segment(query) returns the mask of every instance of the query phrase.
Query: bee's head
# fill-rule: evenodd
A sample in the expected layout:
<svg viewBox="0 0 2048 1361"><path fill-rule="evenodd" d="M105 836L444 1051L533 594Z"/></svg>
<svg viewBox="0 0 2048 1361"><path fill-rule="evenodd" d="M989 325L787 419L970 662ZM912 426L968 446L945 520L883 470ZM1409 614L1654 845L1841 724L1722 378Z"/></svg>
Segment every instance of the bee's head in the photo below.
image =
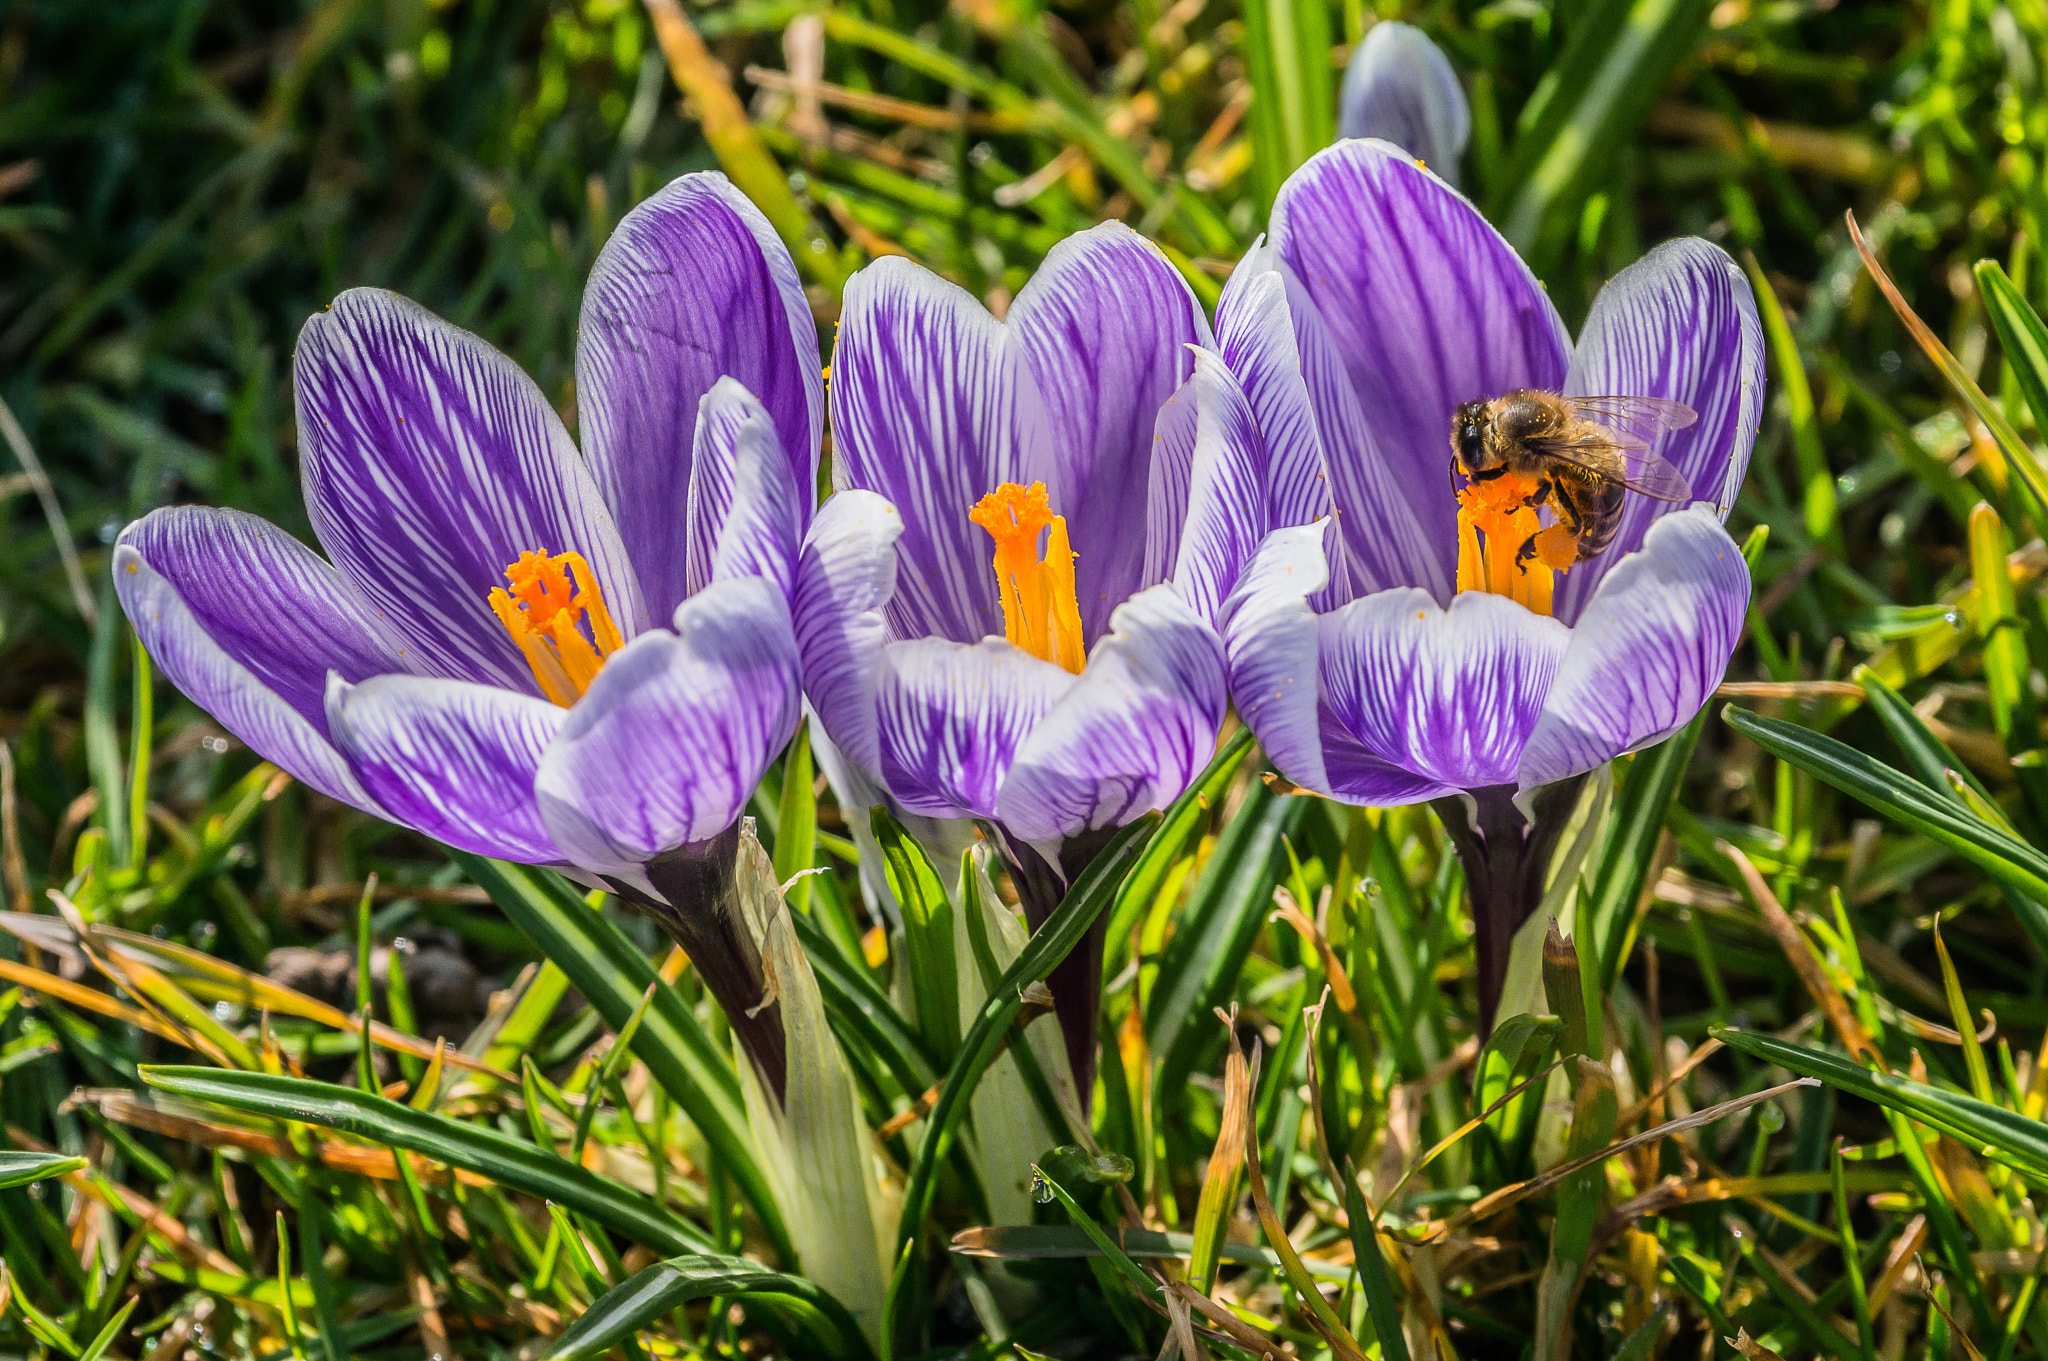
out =
<svg viewBox="0 0 2048 1361"><path fill-rule="evenodd" d="M1490 421L1487 402L1472 401L1462 404L1455 413L1450 440L1455 453L1467 472L1483 472L1498 461L1490 449L1486 434Z"/></svg>

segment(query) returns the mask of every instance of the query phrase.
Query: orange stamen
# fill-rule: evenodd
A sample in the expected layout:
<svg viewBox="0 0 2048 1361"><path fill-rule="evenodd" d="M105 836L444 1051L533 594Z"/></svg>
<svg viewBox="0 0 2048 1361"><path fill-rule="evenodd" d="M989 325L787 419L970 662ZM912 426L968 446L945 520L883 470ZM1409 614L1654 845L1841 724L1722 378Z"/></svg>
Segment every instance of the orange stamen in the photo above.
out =
<svg viewBox="0 0 2048 1361"><path fill-rule="evenodd" d="M1075 587L1074 558L1063 517L1052 514L1045 485L1040 481L1027 488L1005 482L971 509L969 519L987 531L995 541L993 564L998 580L1007 639L1014 645L1077 674L1083 669L1085 655ZM1046 551L1041 561L1037 547L1041 531L1046 531Z"/></svg>
<svg viewBox="0 0 2048 1361"><path fill-rule="evenodd" d="M573 552L552 556L528 550L504 570L510 588L493 588L488 603L528 662L546 697L559 706L570 707L588 688L607 658L623 646L623 639L604 602L602 592L585 559Z"/></svg>
<svg viewBox="0 0 2048 1361"><path fill-rule="evenodd" d="M1536 480L1510 472L1484 481L1469 480L1459 489L1457 590L1478 590L1506 596L1538 614L1551 615L1555 571L1536 556L1517 562L1521 546L1544 527L1536 509L1523 504L1536 488Z"/></svg>

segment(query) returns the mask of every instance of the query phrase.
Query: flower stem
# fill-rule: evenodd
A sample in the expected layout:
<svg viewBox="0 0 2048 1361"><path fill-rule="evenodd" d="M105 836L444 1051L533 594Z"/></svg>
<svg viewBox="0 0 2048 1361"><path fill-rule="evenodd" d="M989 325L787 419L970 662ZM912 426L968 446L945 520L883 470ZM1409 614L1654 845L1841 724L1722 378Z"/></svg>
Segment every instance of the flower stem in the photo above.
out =
<svg viewBox="0 0 2048 1361"><path fill-rule="evenodd" d="M1102 989L1101 977L1107 916L1098 916L1080 941L1047 977L1083 1116L1091 1110L1096 1057L1096 1033ZM997 837L1026 913L1027 922L1034 934L1062 903L1065 893L1118 830L1112 827L1067 838L1061 847L1057 872L1035 849L1004 834Z"/></svg>
<svg viewBox="0 0 2048 1361"><path fill-rule="evenodd" d="M768 994L760 953L740 911L737 888L737 855L740 833L738 822L716 837L679 848L647 864L645 872L657 895L622 883L614 884L623 897L650 915L683 951L721 1008L768 1089L781 1101L786 1091L787 1056L779 1001Z"/></svg>
<svg viewBox="0 0 2048 1361"><path fill-rule="evenodd" d="M1580 775L1543 787L1533 796L1534 823L1527 820L1515 803L1516 786L1504 783L1432 801L1432 805L1463 863L1472 908L1482 1037L1491 1034L1506 979L1511 945L1517 932L1543 899L1550 860L1570 817L1585 777Z"/></svg>

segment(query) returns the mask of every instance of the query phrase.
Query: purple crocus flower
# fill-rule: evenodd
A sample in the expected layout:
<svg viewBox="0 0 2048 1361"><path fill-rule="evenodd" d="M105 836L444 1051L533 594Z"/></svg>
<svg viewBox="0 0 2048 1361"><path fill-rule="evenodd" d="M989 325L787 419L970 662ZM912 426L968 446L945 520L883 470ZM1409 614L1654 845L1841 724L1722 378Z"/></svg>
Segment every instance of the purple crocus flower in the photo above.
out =
<svg viewBox="0 0 2048 1361"><path fill-rule="evenodd" d="M1396 20L1377 22L1362 39L1348 64L1339 100L1338 125L1341 138L1380 138L1406 150L1454 188L1459 184L1459 164L1472 130L1469 106L1457 76L1444 54L1420 28Z"/></svg>
<svg viewBox="0 0 2048 1361"><path fill-rule="evenodd" d="M1387 142L1344 141L1316 155L1281 189L1268 242L1243 260L1226 289L1217 320L1238 390L1202 424L1266 460L1267 534L1221 614L1235 702L1281 774L1304 788L1360 806L1438 800L1473 884L1482 1005L1490 1024L1514 931L1541 896L1544 866L1580 776L1614 757L1661 741L1690 720L1719 684L1742 629L1750 582L1739 549L1722 526L1745 472L1763 401L1763 345L1752 293L1741 270L1719 248L1697 238L1668 242L1617 276L1598 294L1575 346L1542 288L1505 240L1454 190ZM1519 390L1681 402L1697 419L1651 441L1698 498L1674 505L1629 492L1610 548L1559 573L1483 546L1518 544L1539 525L1537 512L1515 506L1518 529L1488 518L1480 483L1453 491L1450 432L1459 405Z"/></svg>
<svg viewBox="0 0 2048 1361"><path fill-rule="evenodd" d="M835 476L841 487L870 489L900 509L900 520L871 522L830 580L836 604L811 615L836 627L838 667L822 665L823 641L806 638L808 696L843 757L912 815L980 821L1009 862L1034 928L1058 905L1067 884L1115 829L1177 798L1211 757L1227 703L1223 652L1212 614L1232 582L1217 575L1251 546L1228 552L1227 516L1216 489L1240 475L1221 467L1233 451L1197 445L1187 384L1198 369L1227 382L1202 308L1170 262L1143 237L1112 221L1058 245L999 322L966 292L903 258L881 259L849 281L831 375ZM1100 941L1076 950L1051 978L1080 1092L1090 1090ZM1163 480L1194 513L1163 524L1149 509Z"/></svg>
<svg viewBox="0 0 2048 1361"><path fill-rule="evenodd" d="M320 792L469 852L559 867L649 907L684 944L779 1091L782 1032L772 1008L750 1018L763 993L753 941L727 914L739 813L800 715L800 671L791 600L801 591L824 408L815 328L790 257L758 210L718 174L684 176L628 214L598 257L583 301L577 359L582 455L534 382L497 350L397 294L356 288L304 325L293 360L305 499L325 560L276 527L237 510L162 508L126 528L113 556L118 594L143 643L171 680L261 755Z"/></svg>

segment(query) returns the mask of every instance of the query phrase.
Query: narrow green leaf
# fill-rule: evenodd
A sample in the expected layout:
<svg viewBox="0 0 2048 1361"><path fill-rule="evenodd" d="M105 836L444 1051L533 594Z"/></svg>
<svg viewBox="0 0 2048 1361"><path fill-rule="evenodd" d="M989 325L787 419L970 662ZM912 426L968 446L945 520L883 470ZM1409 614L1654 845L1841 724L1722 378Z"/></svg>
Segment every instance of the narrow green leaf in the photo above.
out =
<svg viewBox="0 0 2048 1361"><path fill-rule="evenodd" d="M1354 1171L1345 1178L1346 1208L1354 1254L1366 1302L1368 1319L1380 1343L1382 1355L1389 1361L1410 1361L1406 1341L1386 1264L1380 1249L1375 1221Z"/></svg>
<svg viewBox="0 0 2048 1361"><path fill-rule="evenodd" d="M1792 329L1774 289L1751 252L1744 251L1744 261L1771 352L1779 391L1784 395L1800 484L1798 497L1808 537L1839 555L1847 553L1837 516L1837 485L1819 434L1819 422L1804 362Z"/></svg>
<svg viewBox="0 0 2048 1361"><path fill-rule="evenodd" d="M2048 430L2048 326L2025 299L2022 291L1995 260L1986 259L1975 264L1974 273L1988 318L1999 341L2000 348L2033 413L2037 427Z"/></svg>
<svg viewBox="0 0 2048 1361"><path fill-rule="evenodd" d="M1887 1073L1866 1069L1841 1056L1756 1032L1717 1028L1711 1032L1733 1049L1890 1109L1959 1140L1970 1149L2048 1186L2048 1125L1976 1098Z"/></svg>
<svg viewBox="0 0 2048 1361"><path fill-rule="evenodd" d="M414 1110L402 1104L328 1083L256 1073L232 1073L208 1067L144 1066L141 1075L152 1087L250 1113L320 1126L411 1151L485 1177L502 1186L557 1202L652 1250L672 1253L700 1251L713 1246L702 1231L646 1198L557 1155L492 1129Z"/></svg>
<svg viewBox="0 0 2048 1361"><path fill-rule="evenodd" d="M800 723L785 756L775 840L774 872L779 883L791 884L785 896L791 910L801 916L809 911L810 886L804 872L812 868L815 853L817 809L808 719Z"/></svg>
<svg viewBox="0 0 2048 1361"><path fill-rule="evenodd" d="M508 916L544 958L559 964L573 985L615 1031L624 1026L650 984L659 982L654 966L637 947L558 876L548 871L451 850L450 855ZM731 1059L709 1036L674 989L661 984L632 1050L714 1148L743 1196L760 1217L778 1252L794 1256L779 1209L752 1152L748 1123Z"/></svg>
<svg viewBox="0 0 2048 1361"><path fill-rule="evenodd" d="M10 1150L0 1150L0 1190L23 1186L40 1180L62 1176L88 1167L87 1159L51 1153Z"/></svg>
<svg viewBox="0 0 2048 1361"><path fill-rule="evenodd" d="M809 1281L766 1269L744 1259L712 1255L678 1256L646 1268L599 1298L544 1355L547 1361L577 1361L599 1355L684 1303L715 1296L733 1298L776 1314L806 1334L819 1350L811 1354L839 1361L861 1361L872 1354L853 1319L838 1301Z"/></svg>
<svg viewBox="0 0 2048 1361"><path fill-rule="evenodd" d="M1951 800L1933 793L1913 779L1831 738L1779 720L1763 717L1731 706L1723 711L1728 723L1770 753L1810 773L1886 815L1910 825L2021 892L2037 899L2048 899L2048 858L2031 846L1993 828Z"/></svg>
<svg viewBox="0 0 2048 1361"><path fill-rule="evenodd" d="M78 1361L97 1361L109 1349L130 1316L141 1302L142 1297L138 1294L130 1299L106 1324L80 1354Z"/></svg>
<svg viewBox="0 0 2048 1361"><path fill-rule="evenodd" d="M1592 889L1580 907L1598 944L1602 997L1613 990L1629 955L1638 926L1637 907L1650 871L1667 812L1680 787L1706 722L1705 708L1684 729L1658 745L1631 758L1614 810L1598 864L1590 878Z"/></svg>
<svg viewBox="0 0 2048 1361"><path fill-rule="evenodd" d="M872 832L883 854L886 878L902 913L904 938L919 1029L926 1044L942 1063L951 1063L959 1047L960 1019L953 906L938 873L918 841L882 806L870 810Z"/></svg>

